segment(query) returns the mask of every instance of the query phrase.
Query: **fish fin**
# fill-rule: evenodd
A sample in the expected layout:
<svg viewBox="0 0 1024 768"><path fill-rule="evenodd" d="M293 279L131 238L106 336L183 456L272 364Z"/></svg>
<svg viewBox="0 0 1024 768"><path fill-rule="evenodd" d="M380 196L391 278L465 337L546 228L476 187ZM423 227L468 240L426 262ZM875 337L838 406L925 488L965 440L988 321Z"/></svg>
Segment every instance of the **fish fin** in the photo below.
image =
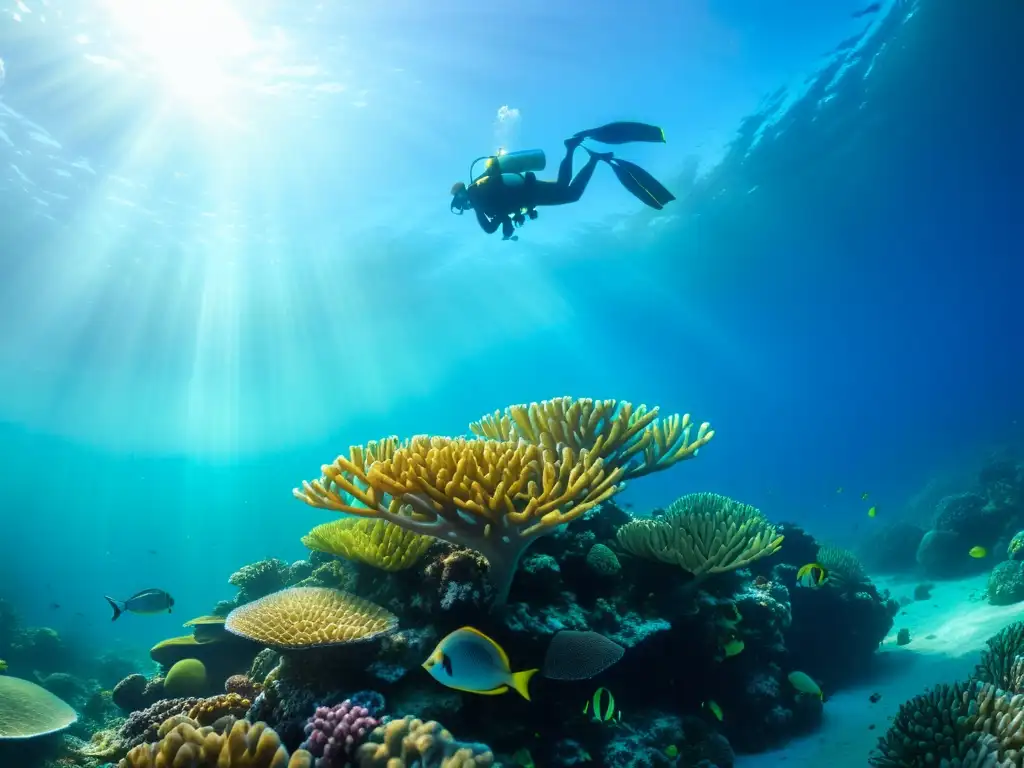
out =
<svg viewBox="0 0 1024 768"><path fill-rule="evenodd" d="M609 163L624 172L644 191L645 195L640 195L629 186L624 184L632 193L648 205L659 209L668 203L675 200L675 196L647 171L634 163L619 158L615 158ZM651 205L646 198L650 197L658 206ZM622 175L617 173L618 178L622 181Z"/></svg>
<svg viewBox="0 0 1024 768"><path fill-rule="evenodd" d="M108 596L105 596L113 611L113 615L110 621L116 621L122 613L123 609L118 606L117 602L112 598Z"/></svg>
<svg viewBox="0 0 1024 768"><path fill-rule="evenodd" d="M496 650L503 665L506 670L510 670L510 664L508 656L502 647L494 640L475 628L470 626L466 626L457 631L465 631L475 635L488 643Z"/></svg>
<svg viewBox="0 0 1024 768"><path fill-rule="evenodd" d="M579 139L589 139L607 144L622 144L638 142L665 143L664 131L660 127L644 123L629 121L620 121L607 124L599 127L578 132L573 137Z"/></svg>
<svg viewBox="0 0 1024 768"><path fill-rule="evenodd" d="M528 701L531 700L529 692L529 680L540 670L536 669L531 669L518 672L512 674L512 687L524 698Z"/></svg>
<svg viewBox="0 0 1024 768"><path fill-rule="evenodd" d="M505 693L509 690L509 686L503 684L493 689L487 690L478 690L461 687L445 683L446 687L463 692L481 695L500 695Z"/></svg>

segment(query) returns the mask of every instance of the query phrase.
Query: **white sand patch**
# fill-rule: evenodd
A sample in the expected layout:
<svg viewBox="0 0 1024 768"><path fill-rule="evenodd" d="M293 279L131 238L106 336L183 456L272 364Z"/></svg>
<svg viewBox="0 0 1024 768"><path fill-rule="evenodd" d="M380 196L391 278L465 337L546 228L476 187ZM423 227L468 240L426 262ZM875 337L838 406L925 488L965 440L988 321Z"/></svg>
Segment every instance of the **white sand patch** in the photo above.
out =
<svg viewBox="0 0 1024 768"><path fill-rule="evenodd" d="M1024 617L1024 603L1001 607L990 606L983 598L987 573L960 582L936 582L930 600L913 602L898 613L891 633L878 650L878 665L872 680L856 688L849 688L830 696L827 690L823 724L817 732L792 742L777 751L737 758L736 768L774 768L778 766L828 766L832 768L865 768L868 756L903 703L932 685L964 679L972 670L989 638L1007 625ZM912 594L917 582L875 578L880 589L889 589L895 598ZM911 642L905 646L896 646L897 631L904 627L910 630ZM870 696L876 693L882 695L878 703L870 703ZM827 642L827 632L824 627L822 642Z"/></svg>

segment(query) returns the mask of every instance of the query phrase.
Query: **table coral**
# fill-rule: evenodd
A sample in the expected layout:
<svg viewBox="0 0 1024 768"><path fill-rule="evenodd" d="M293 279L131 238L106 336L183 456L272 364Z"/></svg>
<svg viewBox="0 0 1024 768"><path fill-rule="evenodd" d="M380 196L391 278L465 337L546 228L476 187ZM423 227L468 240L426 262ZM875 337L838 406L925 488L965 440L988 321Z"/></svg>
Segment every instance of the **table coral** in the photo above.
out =
<svg viewBox="0 0 1024 768"><path fill-rule="evenodd" d="M62 731L76 722L78 718L77 713L64 701L40 686L29 681L3 674L0 678L0 740L15 739L26 739Z"/></svg>

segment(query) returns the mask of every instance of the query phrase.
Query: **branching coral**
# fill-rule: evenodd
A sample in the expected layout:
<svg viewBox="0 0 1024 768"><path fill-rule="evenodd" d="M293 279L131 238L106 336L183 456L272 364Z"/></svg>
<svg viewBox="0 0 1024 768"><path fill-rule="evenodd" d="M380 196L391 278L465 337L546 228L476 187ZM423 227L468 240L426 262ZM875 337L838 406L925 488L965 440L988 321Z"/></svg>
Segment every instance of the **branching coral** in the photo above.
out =
<svg viewBox="0 0 1024 768"><path fill-rule="evenodd" d="M621 527L616 534L617 541L625 550L636 556L677 565L698 577L713 573L733 570L774 553L780 548L783 538L756 508L716 494L700 493L683 496L671 504L665 514L659 518L634 520Z"/></svg>
<svg viewBox="0 0 1024 768"><path fill-rule="evenodd" d="M908 768L912 766L949 765L967 768L1009 768L1020 764L1024 742L1024 696L1004 694L993 685L981 682L938 686L902 705L892 725L870 758L871 765L881 768Z"/></svg>
<svg viewBox="0 0 1024 768"><path fill-rule="evenodd" d="M564 397L538 403L510 406L503 412L496 411L469 425L473 433L486 438L500 440L523 440L557 454L564 445L576 452L587 451L603 459L608 468L624 468L624 478L630 479L663 469L679 461L693 457L715 434L708 423L700 424L696 440L690 441L691 424L690 415L672 415L664 419L658 419L658 408L647 409L644 405L635 408L628 401L580 399Z"/></svg>
<svg viewBox="0 0 1024 768"><path fill-rule="evenodd" d="M409 716L402 719L393 720L375 729L370 735L368 742L357 749L355 763L362 768L449 768L484 768L493 765L493 754L483 745L457 742L451 734L435 721L424 722Z"/></svg>
<svg viewBox="0 0 1024 768"><path fill-rule="evenodd" d="M158 743L141 745L131 750L119 764L119 768L160 768L167 766L198 768L311 768L313 762L310 753L300 749L290 757L276 733L263 723L251 724L244 720L235 721L228 733L219 733L212 727L197 728L193 722L180 722L166 732Z"/></svg>
<svg viewBox="0 0 1024 768"><path fill-rule="evenodd" d="M1020 688L1020 670L1015 668L1018 658L1024 656L1024 622L1017 622L1008 626L988 640L987 647L982 653L980 661L975 670L975 677L982 681L993 684L1003 689L1017 693L1024 693Z"/></svg>
<svg viewBox="0 0 1024 768"><path fill-rule="evenodd" d="M359 519L343 518L316 526L302 539L302 543L310 549L356 561L387 571L400 571L414 566L434 541L434 537L417 534L382 519L363 518Z"/></svg>
<svg viewBox="0 0 1024 768"><path fill-rule="evenodd" d="M295 491L296 496L311 505L387 520L409 531L460 544L480 552L489 562L491 579L500 600L506 596L519 559L533 540L572 520L619 491L623 469L606 471L602 459L585 450L576 453L565 445L558 454L521 442L419 436L395 450L390 458L366 467L365 451L358 447L323 469L324 477Z"/></svg>

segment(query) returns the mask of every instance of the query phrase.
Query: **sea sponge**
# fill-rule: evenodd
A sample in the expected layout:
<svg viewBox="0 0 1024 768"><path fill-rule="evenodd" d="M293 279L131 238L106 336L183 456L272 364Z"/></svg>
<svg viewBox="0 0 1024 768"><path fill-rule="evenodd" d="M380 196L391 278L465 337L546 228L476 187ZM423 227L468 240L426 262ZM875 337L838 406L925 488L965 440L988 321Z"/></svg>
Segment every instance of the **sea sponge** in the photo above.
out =
<svg viewBox="0 0 1024 768"><path fill-rule="evenodd" d="M649 409L644 405L635 407L627 401L610 399L606 400L578 399L567 396L537 403L510 406L503 412L496 411L469 425L471 432L482 437L504 441L526 441L556 454L566 445L575 453L586 451L602 459L607 468L623 468L626 480L666 468L677 462L691 458L714 437L714 432L708 423L700 424L695 440L689 440L692 426L689 414L673 415L659 420L657 407Z"/></svg>
<svg viewBox="0 0 1024 768"><path fill-rule="evenodd" d="M494 764L494 756L485 745L458 742L441 724L435 721L427 722L408 716L401 719L395 719L375 729L370 735L367 743L359 747L356 752L355 761L359 768L486 768Z"/></svg>
<svg viewBox="0 0 1024 768"><path fill-rule="evenodd" d="M201 725L211 725L220 718L229 715L239 718L243 718L251 705L251 700L243 697L236 693L226 693L204 699L193 706L187 713L187 717Z"/></svg>
<svg viewBox="0 0 1024 768"><path fill-rule="evenodd" d="M26 739L62 731L76 722L78 717L74 709L62 700L42 687L26 680L2 674L0 678L0 740L13 739Z"/></svg>
<svg viewBox="0 0 1024 768"><path fill-rule="evenodd" d="M869 581L868 575L863 565L852 551L830 544L822 544L819 549L815 560L828 571L830 578L834 578L838 582L844 582L849 585L863 584Z"/></svg>
<svg viewBox="0 0 1024 768"><path fill-rule="evenodd" d="M697 577L736 569L775 553L781 546L783 538L756 508L716 494L698 493L684 496L673 502L661 517L649 519L636 519L620 527L616 535L618 543L627 551L636 556L677 565Z"/></svg>
<svg viewBox="0 0 1024 768"><path fill-rule="evenodd" d="M940 685L902 705L888 732L881 738L869 761L871 765L881 768L905 768L909 766L944 765L978 768L1007 768L1021 764L1021 748L1024 743L1024 696L1005 694L991 684L975 682L950 685Z"/></svg>
<svg viewBox="0 0 1024 768"><path fill-rule="evenodd" d="M290 758L276 733L262 722L251 725L246 720L237 720L228 733L220 734L211 726L197 728L190 722L178 722L155 744L145 744L134 748L118 763L118 768L237 768L312 768L313 762L312 756L304 750L297 750Z"/></svg>
<svg viewBox="0 0 1024 768"><path fill-rule="evenodd" d="M360 519L343 518L316 526L302 539L302 543L310 549L356 561L387 571L405 570L415 565L426 551L436 541L433 537L416 534L384 520L364 518Z"/></svg>
<svg viewBox="0 0 1024 768"><path fill-rule="evenodd" d="M1024 622L1017 622L1006 627L988 640L986 649L982 652L980 661L975 670L974 675L978 680L995 685L1002 689L1016 693L1024 693L1016 688L1017 678L1014 672L1014 665L1018 657L1024 656Z"/></svg>
<svg viewBox="0 0 1024 768"><path fill-rule="evenodd" d="M312 587L295 587L275 593L235 609L228 617L225 626L231 632L271 648L284 649L303 649L346 644L374 639L397 630L398 618L388 611L370 602L340 590Z"/></svg>
<svg viewBox="0 0 1024 768"><path fill-rule="evenodd" d="M164 680L164 690L168 696L176 698L202 695L208 688L207 674L205 665L197 659L183 659L172 666L167 673Z"/></svg>

